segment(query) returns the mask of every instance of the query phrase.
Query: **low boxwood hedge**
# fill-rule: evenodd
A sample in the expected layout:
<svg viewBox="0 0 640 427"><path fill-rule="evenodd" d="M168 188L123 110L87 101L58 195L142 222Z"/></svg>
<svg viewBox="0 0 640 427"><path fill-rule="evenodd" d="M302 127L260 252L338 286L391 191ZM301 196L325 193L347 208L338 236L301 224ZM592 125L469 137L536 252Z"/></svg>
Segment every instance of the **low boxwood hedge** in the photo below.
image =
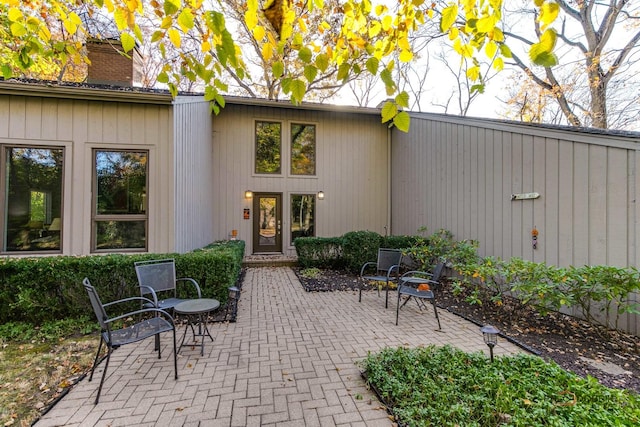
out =
<svg viewBox="0 0 640 427"><path fill-rule="evenodd" d="M134 262L145 260L171 258L175 259L177 276L194 278L199 283L204 297L216 298L224 305L228 296L228 287L236 283L241 269L244 250L244 241L225 241L214 243L204 248L183 254L172 253L160 254L123 254L80 256L64 256L0 259L0 323L11 321L24 321L37 324L47 321L86 315L93 312L81 282L86 276L97 289L104 303L129 296L139 295Z"/></svg>

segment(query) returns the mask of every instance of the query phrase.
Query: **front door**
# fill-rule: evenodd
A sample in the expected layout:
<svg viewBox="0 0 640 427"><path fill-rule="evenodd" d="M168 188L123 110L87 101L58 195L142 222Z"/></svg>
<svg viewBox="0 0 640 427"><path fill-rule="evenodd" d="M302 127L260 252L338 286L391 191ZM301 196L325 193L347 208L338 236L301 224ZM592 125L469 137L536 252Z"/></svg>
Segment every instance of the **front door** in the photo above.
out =
<svg viewBox="0 0 640 427"><path fill-rule="evenodd" d="M282 252L282 193L254 193L253 204L253 253L261 253Z"/></svg>

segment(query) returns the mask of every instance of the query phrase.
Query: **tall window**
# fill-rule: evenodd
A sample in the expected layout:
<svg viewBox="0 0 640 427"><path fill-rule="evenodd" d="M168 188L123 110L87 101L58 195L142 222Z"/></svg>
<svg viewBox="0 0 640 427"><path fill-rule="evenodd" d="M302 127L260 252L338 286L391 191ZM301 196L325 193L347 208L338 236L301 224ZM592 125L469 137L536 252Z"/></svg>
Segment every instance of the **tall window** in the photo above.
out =
<svg viewBox="0 0 640 427"><path fill-rule="evenodd" d="M147 248L147 198L146 194L147 182L147 165L148 153L143 151L94 151L94 190L93 251L124 250L141 250Z"/></svg>
<svg viewBox="0 0 640 427"><path fill-rule="evenodd" d="M315 194L300 194L298 195L291 195L291 244L298 237L311 237L315 236Z"/></svg>
<svg viewBox="0 0 640 427"><path fill-rule="evenodd" d="M301 124L291 124L291 175L315 175L316 167L316 138L315 125Z"/></svg>
<svg viewBox="0 0 640 427"><path fill-rule="evenodd" d="M256 126L255 169L255 173L262 174L281 174L281 124L276 122L256 122Z"/></svg>
<svg viewBox="0 0 640 427"><path fill-rule="evenodd" d="M2 147L2 189L1 193L4 210L2 236L3 243L2 248L3 252L36 252L61 250L61 225L64 152L62 148L12 147Z"/></svg>

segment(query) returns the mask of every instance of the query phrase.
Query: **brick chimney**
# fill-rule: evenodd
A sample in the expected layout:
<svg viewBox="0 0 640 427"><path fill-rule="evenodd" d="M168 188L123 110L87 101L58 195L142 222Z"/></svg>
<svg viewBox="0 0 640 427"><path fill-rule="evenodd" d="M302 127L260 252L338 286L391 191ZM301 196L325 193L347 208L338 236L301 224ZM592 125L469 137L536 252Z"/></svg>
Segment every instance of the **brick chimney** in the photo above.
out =
<svg viewBox="0 0 640 427"><path fill-rule="evenodd" d="M134 48L129 57L124 55L119 40L111 39L91 39L86 42L88 57L91 63L88 67L87 83L92 84L103 84L117 86L134 86L134 82L139 86L141 79L141 74L142 58L137 48Z"/></svg>

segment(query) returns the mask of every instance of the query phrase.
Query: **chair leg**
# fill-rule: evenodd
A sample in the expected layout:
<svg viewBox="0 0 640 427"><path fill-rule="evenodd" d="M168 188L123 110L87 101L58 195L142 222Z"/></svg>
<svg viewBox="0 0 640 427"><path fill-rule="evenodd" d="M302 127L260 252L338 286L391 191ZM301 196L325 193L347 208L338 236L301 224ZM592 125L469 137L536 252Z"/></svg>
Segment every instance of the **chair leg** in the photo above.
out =
<svg viewBox="0 0 640 427"><path fill-rule="evenodd" d="M91 381L92 380L95 368L98 361L98 360L102 345L104 341L101 334L101 336L95 359L92 367L90 376L88 380L89 381Z"/></svg>
<svg viewBox="0 0 640 427"><path fill-rule="evenodd" d="M177 362L177 356L176 337L176 333L175 328L174 326L173 333L173 338L174 358L174 365L175 377L176 381L178 379Z"/></svg>
<svg viewBox="0 0 640 427"><path fill-rule="evenodd" d="M398 289L397 303L396 312L396 326L398 325L399 313L400 307L400 303L401 295Z"/></svg>
<svg viewBox="0 0 640 427"><path fill-rule="evenodd" d="M158 359L161 359L161 353L160 338L160 334L156 334L155 339L155 344L157 348L158 354Z"/></svg>
<svg viewBox="0 0 640 427"><path fill-rule="evenodd" d="M112 348L111 347L107 345L108 351L105 363L104 370L102 375L100 384L98 389L96 398L94 404L98 404L101 393L101 391L105 379L110 359L110 356L112 352Z"/></svg>
<svg viewBox="0 0 640 427"><path fill-rule="evenodd" d="M387 279L386 283L385 296L385 309L388 308L388 300L389 286L389 282Z"/></svg>
<svg viewBox="0 0 640 427"><path fill-rule="evenodd" d="M441 330L441 327L440 320L438 315L437 308L436 304L435 299L431 299L434 310L435 316L438 323L438 329Z"/></svg>
<svg viewBox="0 0 640 427"><path fill-rule="evenodd" d="M359 285L359 300L357 301L361 302L362 290L362 285Z"/></svg>

